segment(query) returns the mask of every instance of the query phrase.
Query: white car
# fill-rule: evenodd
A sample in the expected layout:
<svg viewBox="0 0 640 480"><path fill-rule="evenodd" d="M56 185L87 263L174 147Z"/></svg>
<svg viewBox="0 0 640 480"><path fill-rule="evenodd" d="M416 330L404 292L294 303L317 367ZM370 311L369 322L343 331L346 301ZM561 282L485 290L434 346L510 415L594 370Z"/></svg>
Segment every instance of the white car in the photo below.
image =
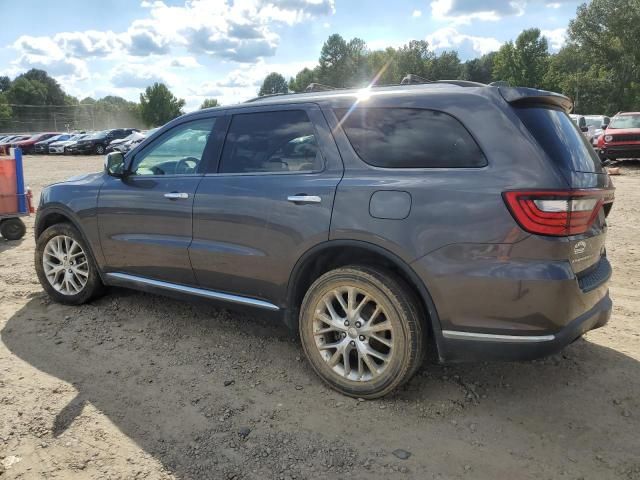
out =
<svg viewBox="0 0 640 480"><path fill-rule="evenodd" d="M65 147L69 146L79 140L88 136L88 134L78 134L71 137L67 140L58 142L54 142L49 145L49 154L65 154Z"/></svg>

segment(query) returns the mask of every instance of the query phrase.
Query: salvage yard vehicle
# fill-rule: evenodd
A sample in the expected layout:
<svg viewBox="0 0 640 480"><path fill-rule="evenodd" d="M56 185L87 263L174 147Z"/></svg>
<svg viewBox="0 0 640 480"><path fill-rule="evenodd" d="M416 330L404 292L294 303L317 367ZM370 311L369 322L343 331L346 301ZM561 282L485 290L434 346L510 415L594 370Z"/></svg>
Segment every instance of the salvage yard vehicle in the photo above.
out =
<svg viewBox="0 0 640 480"><path fill-rule="evenodd" d="M73 154L104 154L108 145L112 140L126 137L139 130L131 128L127 128L125 129L113 129L96 132L82 139L76 143L68 147L66 151Z"/></svg>
<svg viewBox="0 0 640 480"><path fill-rule="evenodd" d="M615 160L621 158L640 158L640 112L622 112L615 115L599 140L599 155L603 159Z"/></svg>
<svg viewBox="0 0 640 480"><path fill-rule="evenodd" d="M55 142L50 143L48 147L48 152L51 154L62 154L67 153L67 147L75 144L79 141L89 136L91 134L76 134L71 136L64 140L60 140Z"/></svg>
<svg viewBox="0 0 640 480"><path fill-rule="evenodd" d="M171 121L125 155L115 151L106 157L104 172L81 176L44 188L35 224L35 266L40 283L53 300L66 304L82 304L102 293L106 285L121 286L186 298L197 297L253 309L282 318L299 336L310 365L327 384L347 395L372 399L387 394L412 378L430 348L441 362L532 359L553 353L609 320L612 306L607 285L612 270L605 251L606 218L613 204L614 190L594 151L566 113L572 108L569 98L550 92L461 81L444 81L415 85L403 85L261 97L240 105L201 110Z"/></svg>

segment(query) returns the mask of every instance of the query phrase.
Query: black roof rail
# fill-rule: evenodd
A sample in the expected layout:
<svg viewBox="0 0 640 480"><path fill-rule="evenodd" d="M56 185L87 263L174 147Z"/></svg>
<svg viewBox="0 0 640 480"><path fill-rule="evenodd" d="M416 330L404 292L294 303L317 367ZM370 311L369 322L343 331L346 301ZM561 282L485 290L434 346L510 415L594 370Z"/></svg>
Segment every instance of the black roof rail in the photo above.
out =
<svg viewBox="0 0 640 480"><path fill-rule="evenodd" d="M402 79L400 83L402 85L417 84L430 83L431 81L422 77L418 75L409 73L405 75Z"/></svg>
<svg viewBox="0 0 640 480"><path fill-rule="evenodd" d="M325 91L336 90L339 88L335 87L314 82L312 83L311 83L305 88L304 92L314 92Z"/></svg>
<svg viewBox="0 0 640 480"><path fill-rule="evenodd" d="M510 85L508 82L501 80L497 81L496 81L489 83L489 86L500 87L509 87Z"/></svg>
<svg viewBox="0 0 640 480"><path fill-rule="evenodd" d="M488 86L483 83L466 80L438 80L432 81L427 83L434 84L450 84L459 86L464 87L483 87Z"/></svg>
<svg viewBox="0 0 640 480"><path fill-rule="evenodd" d="M276 94L272 94L260 96L255 97L245 101L244 103L250 103L267 98L275 97L280 96L290 95L290 93L274 93Z"/></svg>

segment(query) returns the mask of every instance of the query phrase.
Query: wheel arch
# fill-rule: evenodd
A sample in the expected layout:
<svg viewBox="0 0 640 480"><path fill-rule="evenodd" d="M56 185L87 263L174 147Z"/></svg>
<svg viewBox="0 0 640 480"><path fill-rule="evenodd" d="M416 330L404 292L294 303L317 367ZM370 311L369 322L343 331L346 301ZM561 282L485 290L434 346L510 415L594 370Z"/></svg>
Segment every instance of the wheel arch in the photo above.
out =
<svg viewBox="0 0 640 480"><path fill-rule="evenodd" d="M321 275L330 270L343 266L357 264L366 264L378 266L392 270L404 280L414 292L420 301L426 315L425 324L435 342L436 348L440 353L441 335L440 323L436 308L427 287L410 265L394 253L377 245L362 241L354 240L331 240L315 246L305 252L293 268L287 285L285 322L292 330L297 331L299 318L299 309L303 298L310 285Z"/></svg>
<svg viewBox="0 0 640 480"><path fill-rule="evenodd" d="M88 252L97 267L98 273L104 284L104 278L102 270L102 257L98 258L95 251L92 243L90 242L83 229L81 223L73 212L67 206L56 204L38 210L34 227L34 234L36 242L40 236L47 228L60 223L68 223L74 226L81 236L88 249ZM101 250L97 252L101 255Z"/></svg>

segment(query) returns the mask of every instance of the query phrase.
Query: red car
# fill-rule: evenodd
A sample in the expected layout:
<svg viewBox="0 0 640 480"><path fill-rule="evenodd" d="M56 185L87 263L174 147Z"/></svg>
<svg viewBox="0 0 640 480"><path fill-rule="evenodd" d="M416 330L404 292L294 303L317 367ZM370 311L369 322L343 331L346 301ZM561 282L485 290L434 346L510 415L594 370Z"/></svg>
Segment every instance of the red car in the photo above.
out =
<svg viewBox="0 0 640 480"><path fill-rule="evenodd" d="M35 143L45 140L51 137L57 135L61 134L58 132L48 132L42 133L35 134L31 136L26 139L13 143L12 141L11 146L14 147L20 147L23 153L33 153L34 149Z"/></svg>
<svg viewBox="0 0 640 480"><path fill-rule="evenodd" d="M623 113L619 113L613 117L609 125L602 136L598 140L598 146L600 155L602 159L634 158L640 158L640 112L627 112Z"/></svg>

